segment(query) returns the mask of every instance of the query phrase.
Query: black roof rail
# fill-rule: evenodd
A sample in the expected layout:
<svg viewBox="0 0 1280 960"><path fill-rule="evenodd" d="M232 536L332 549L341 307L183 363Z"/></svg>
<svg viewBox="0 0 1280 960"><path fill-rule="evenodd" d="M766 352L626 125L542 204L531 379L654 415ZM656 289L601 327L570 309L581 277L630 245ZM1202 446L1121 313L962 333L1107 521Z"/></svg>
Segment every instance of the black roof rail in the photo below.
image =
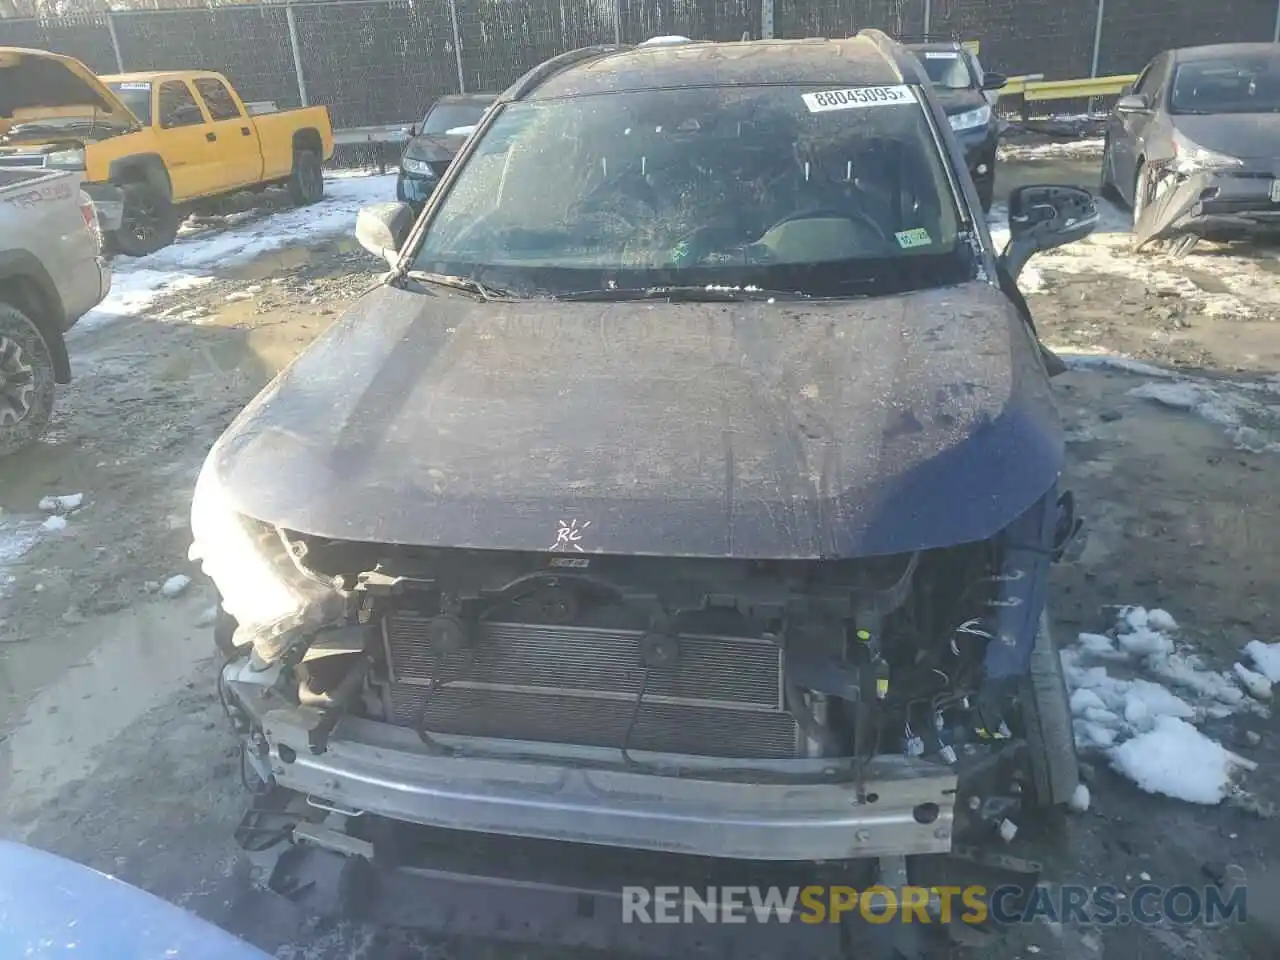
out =
<svg viewBox="0 0 1280 960"><path fill-rule="evenodd" d="M961 38L956 32L949 33L923 32L921 33L904 33L896 35L896 39L901 43L907 44L934 43L961 43Z"/></svg>
<svg viewBox="0 0 1280 960"><path fill-rule="evenodd" d="M590 46L568 51L543 62L531 69L513 83L499 98L505 102L522 98L551 77L579 63L611 54L631 49L630 45L607 44Z"/></svg>

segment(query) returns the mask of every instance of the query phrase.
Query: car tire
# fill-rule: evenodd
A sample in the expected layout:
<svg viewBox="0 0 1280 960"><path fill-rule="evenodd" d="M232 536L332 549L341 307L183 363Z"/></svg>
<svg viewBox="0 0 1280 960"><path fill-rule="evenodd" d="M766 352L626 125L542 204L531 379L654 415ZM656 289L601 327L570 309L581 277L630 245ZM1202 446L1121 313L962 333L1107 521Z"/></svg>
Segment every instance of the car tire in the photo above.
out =
<svg viewBox="0 0 1280 960"><path fill-rule="evenodd" d="M12 455L29 446L44 434L52 415L55 397L55 372L52 352L44 336L33 320L14 305L0 301L0 457Z"/></svg>
<svg viewBox="0 0 1280 960"><path fill-rule="evenodd" d="M308 150L300 150L294 153L293 167L288 183L288 188L291 201L298 206L312 205L324 197L323 164L318 154Z"/></svg>
<svg viewBox="0 0 1280 960"><path fill-rule="evenodd" d="M152 253L169 245L175 240L180 220L178 213L169 197L149 183L139 182L123 185L124 210L122 226L113 234L112 249L126 255L140 257Z"/></svg>
<svg viewBox="0 0 1280 960"><path fill-rule="evenodd" d="M1147 205L1147 192L1149 188L1147 182L1147 165L1138 160L1138 171L1133 176L1133 202L1129 206L1129 210L1133 211L1134 226L1138 224L1138 219Z"/></svg>
<svg viewBox="0 0 1280 960"><path fill-rule="evenodd" d="M1123 198L1115 184L1112 170L1111 149L1111 144L1109 138L1104 144L1101 167L1100 184L1100 192L1103 198L1115 204L1123 204Z"/></svg>
<svg viewBox="0 0 1280 960"><path fill-rule="evenodd" d="M1051 630L1047 610L1041 615L1027 676L1023 680L1019 698L1028 752L1028 770L1031 780L1033 806L1043 808L1067 804L1079 783L1079 763L1076 751L1069 698L1061 661Z"/></svg>

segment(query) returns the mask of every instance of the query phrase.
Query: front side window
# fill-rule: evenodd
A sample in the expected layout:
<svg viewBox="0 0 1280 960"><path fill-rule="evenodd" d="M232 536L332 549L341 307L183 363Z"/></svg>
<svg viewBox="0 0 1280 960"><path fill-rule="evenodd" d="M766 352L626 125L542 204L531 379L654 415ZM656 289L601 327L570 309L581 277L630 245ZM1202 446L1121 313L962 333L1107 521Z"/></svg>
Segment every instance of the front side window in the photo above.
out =
<svg viewBox="0 0 1280 960"><path fill-rule="evenodd" d="M950 90L960 90L971 89L977 85L966 58L958 51L947 51L928 50L916 52L920 60L930 81L937 87Z"/></svg>
<svg viewBox="0 0 1280 960"><path fill-rule="evenodd" d="M1154 92L1162 72L1159 57L1148 65L1139 76L1133 88L1134 94L1150 97Z"/></svg>
<svg viewBox="0 0 1280 960"><path fill-rule="evenodd" d="M110 83L108 87L115 95L143 125L150 126L152 118L152 84L148 82L133 82L127 81Z"/></svg>
<svg viewBox="0 0 1280 960"><path fill-rule="evenodd" d="M203 99L213 121L222 121L236 119L241 116L239 108L225 84L214 78L202 78L195 80L196 88Z"/></svg>
<svg viewBox="0 0 1280 960"><path fill-rule="evenodd" d="M159 102L158 106L161 128L171 128L201 124L204 120L202 112L191 90L184 81L170 81L161 84L159 91Z"/></svg>
<svg viewBox="0 0 1280 960"><path fill-rule="evenodd" d="M1170 104L1172 112L1181 114L1262 113L1280 113L1280 54L1246 55L1192 61L1177 65L1171 89Z"/></svg>
<svg viewBox="0 0 1280 960"><path fill-rule="evenodd" d="M430 222L413 262L417 270L466 277L525 295L560 295L596 289L708 285L750 286L814 296L859 296L961 282L977 270L969 244L959 237L959 216L936 143L914 89L904 86L836 90L808 85L634 91L511 104L493 121Z"/></svg>

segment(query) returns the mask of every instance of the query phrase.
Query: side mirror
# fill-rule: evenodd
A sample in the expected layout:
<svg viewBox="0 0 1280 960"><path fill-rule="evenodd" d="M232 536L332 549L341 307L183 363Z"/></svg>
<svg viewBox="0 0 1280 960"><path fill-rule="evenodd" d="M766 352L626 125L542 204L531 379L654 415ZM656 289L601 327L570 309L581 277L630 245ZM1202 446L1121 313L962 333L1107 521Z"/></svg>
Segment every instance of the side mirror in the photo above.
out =
<svg viewBox="0 0 1280 960"><path fill-rule="evenodd" d="M417 137L417 124L402 127L400 132L409 138Z"/></svg>
<svg viewBox="0 0 1280 960"><path fill-rule="evenodd" d="M369 252L384 259L393 267L398 260L401 249L414 223L414 216L409 204L396 202L380 202L366 205L358 210L356 225L356 237L361 246Z"/></svg>
<svg viewBox="0 0 1280 960"><path fill-rule="evenodd" d="M987 72L984 76L982 86L982 90L998 90L1003 88L1008 84L1008 79L1004 74L991 72Z"/></svg>
<svg viewBox="0 0 1280 960"><path fill-rule="evenodd" d="M1117 102L1115 108L1116 112L1121 114L1144 113L1149 111L1150 107L1146 96L1141 94L1130 94L1121 97Z"/></svg>
<svg viewBox="0 0 1280 960"><path fill-rule="evenodd" d="M1098 213L1093 195L1083 188L1055 185L1033 185L1016 188L1010 195L1008 203L1009 215L1009 240L1000 257L1001 263L1011 278L1015 279L1033 254L1080 240L1092 233L1098 223Z"/></svg>

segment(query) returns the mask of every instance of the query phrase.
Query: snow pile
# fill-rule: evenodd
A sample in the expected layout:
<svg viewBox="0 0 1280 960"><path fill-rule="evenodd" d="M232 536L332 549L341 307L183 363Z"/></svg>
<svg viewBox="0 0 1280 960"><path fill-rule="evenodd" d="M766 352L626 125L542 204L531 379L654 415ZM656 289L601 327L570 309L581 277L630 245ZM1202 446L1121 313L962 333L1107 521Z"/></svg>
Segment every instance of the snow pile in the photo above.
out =
<svg viewBox="0 0 1280 960"><path fill-rule="evenodd" d="M142 314L162 296L199 287L212 281L211 270L242 264L261 254L294 245L303 245L333 236L353 232L357 210L366 203L395 199L395 175L354 176L346 175L326 179L326 198L312 206L285 210L263 216L255 211L232 215L218 221L227 228L216 231L196 225L195 230L185 227L175 243L143 258L117 257L112 262L112 289L108 296L72 329L73 334L99 326L117 318Z"/></svg>
<svg viewBox="0 0 1280 960"><path fill-rule="evenodd" d="M1111 634L1082 633L1075 645L1061 652L1078 748L1104 751L1113 767L1144 790L1198 803L1218 803L1233 792L1235 776L1254 767L1199 732L1195 724L1226 717L1245 709L1266 712L1251 696L1264 699L1271 695L1265 672L1254 681L1241 674L1242 664L1230 672L1217 672L1174 640L1178 623L1165 610L1123 607ZM1280 678L1280 643L1270 664Z"/></svg>

